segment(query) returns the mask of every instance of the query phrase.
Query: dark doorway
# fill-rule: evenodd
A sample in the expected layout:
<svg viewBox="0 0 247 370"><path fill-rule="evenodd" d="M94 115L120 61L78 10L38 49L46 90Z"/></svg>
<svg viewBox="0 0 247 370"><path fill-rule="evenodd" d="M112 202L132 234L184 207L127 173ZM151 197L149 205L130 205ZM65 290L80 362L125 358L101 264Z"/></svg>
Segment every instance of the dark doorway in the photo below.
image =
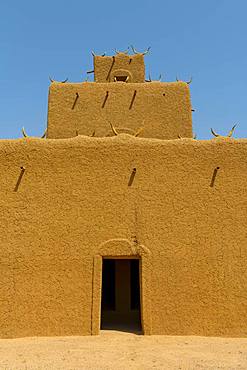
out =
<svg viewBox="0 0 247 370"><path fill-rule="evenodd" d="M101 329L107 329L137 332L141 331L140 293L140 272L139 259L111 259L105 258L103 260L102 273L102 286L101 309Z"/></svg>

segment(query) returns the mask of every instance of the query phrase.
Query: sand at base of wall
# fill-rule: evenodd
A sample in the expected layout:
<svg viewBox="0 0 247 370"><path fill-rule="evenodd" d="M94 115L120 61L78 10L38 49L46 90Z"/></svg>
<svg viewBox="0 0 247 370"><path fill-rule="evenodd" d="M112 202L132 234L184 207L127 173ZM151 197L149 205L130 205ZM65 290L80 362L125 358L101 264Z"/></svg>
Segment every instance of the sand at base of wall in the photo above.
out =
<svg viewBox="0 0 247 370"><path fill-rule="evenodd" d="M131 333L112 331L102 331L99 336L85 337L40 337L0 340L0 369L47 369L114 369L188 369L247 369L247 339L237 338L193 337L149 336L144 336Z"/></svg>

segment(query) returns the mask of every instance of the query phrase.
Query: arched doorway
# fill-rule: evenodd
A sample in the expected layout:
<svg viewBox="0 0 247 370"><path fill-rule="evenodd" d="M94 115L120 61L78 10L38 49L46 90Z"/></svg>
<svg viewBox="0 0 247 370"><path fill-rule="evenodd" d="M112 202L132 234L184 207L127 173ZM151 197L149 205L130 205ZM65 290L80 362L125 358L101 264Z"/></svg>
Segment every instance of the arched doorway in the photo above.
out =
<svg viewBox="0 0 247 370"><path fill-rule="evenodd" d="M151 334L151 293L150 289L151 267L151 255L149 250L143 246L137 244L125 239L111 239L101 244L99 250L101 253L94 257L93 280L92 311L92 334L99 334L100 327L103 319L107 325L116 324L119 328L128 329L128 323L134 322L137 324L139 315L140 326L144 334ZM108 304L109 311L104 310ZM139 291L139 300L138 297L138 289ZM116 290L116 283L118 285Z"/></svg>

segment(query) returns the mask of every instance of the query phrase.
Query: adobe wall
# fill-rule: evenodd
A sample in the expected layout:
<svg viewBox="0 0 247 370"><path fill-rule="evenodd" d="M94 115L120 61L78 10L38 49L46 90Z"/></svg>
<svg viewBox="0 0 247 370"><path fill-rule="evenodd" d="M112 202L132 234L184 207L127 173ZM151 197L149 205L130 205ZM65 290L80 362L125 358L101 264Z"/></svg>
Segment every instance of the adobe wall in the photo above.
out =
<svg viewBox="0 0 247 370"><path fill-rule="evenodd" d="M247 275L246 222L247 206L246 202L247 140L219 139L208 141L198 141L190 139L165 141L136 138L125 135L106 138L89 138L80 136L76 138L64 140L21 139L0 141L1 160L0 165L0 233L1 237L0 260L0 337L13 337L45 335L86 335L97 332L99 285L100 256L118 253L141 255L144 269L143 287L146 333L155 334L231 336L247 336ZM137 172L131 176L135 167Z"/></svg>
<svg viewBox="0 0 247 370"><path fill-rule="evenodd" d="M59 83L53 82L50 87L49 94L48 119L48 130L47 137L52 139L59 138L69 138L74 137L78 134L91 136L94 132L97 137L111 136L114 135L111 128L111 124L116 128L119 133L135 134L139 129L143 127L140 137L145 137L165 139L177 139L179 135L183 137L192 137L192 122L189 86L184 82L162 83L158 82L140 83L127 83L123 82L109 83L96 83L92 82L76 83Z"/></svg>
<svg viewBox="0 0 247 370"><path fill-rule="evenodd" d="M144 54L136 54L130 55L123 53L119 53L113 56L94 56L94 80L101 83L108 82L114 82L114 77L119 76L128 76L128 82L144 83L145 79L145 73Z"/></svg>

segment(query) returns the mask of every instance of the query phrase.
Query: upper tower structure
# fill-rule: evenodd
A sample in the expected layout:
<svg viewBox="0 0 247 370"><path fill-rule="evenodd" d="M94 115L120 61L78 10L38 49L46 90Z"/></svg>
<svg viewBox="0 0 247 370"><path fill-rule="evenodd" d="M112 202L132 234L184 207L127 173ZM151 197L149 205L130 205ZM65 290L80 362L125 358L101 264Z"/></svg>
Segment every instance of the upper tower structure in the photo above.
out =
<svg viewBox="0 0 247 370"><path fill-rule="evenodd" d="M127 53L117 52L114 56L93 55L94 63L94 82L68 83L52 82L49 92L48 117L48 130L47 137L53 139L73 137L79 135L84 135L102 137L115 135L111 127L115 127L117 133L137 134L142 137L165 139L175 139L179 136L186 137L192 137L192 122L190 96L188 83L182 81L170 82L165 82L145 80L145 74L144 53L135 53L131 55Z"/></svg>
<svg viewBox="0 0 247 370"><path fill-rule="evenodd" d="M94 74L95 82L102 82L100 83L109 82L116 82L139 83L145 83L145 75L144 54L139 54L129 55L125 53L118 53L113 56L98 56L94 55Z"/></svg>

